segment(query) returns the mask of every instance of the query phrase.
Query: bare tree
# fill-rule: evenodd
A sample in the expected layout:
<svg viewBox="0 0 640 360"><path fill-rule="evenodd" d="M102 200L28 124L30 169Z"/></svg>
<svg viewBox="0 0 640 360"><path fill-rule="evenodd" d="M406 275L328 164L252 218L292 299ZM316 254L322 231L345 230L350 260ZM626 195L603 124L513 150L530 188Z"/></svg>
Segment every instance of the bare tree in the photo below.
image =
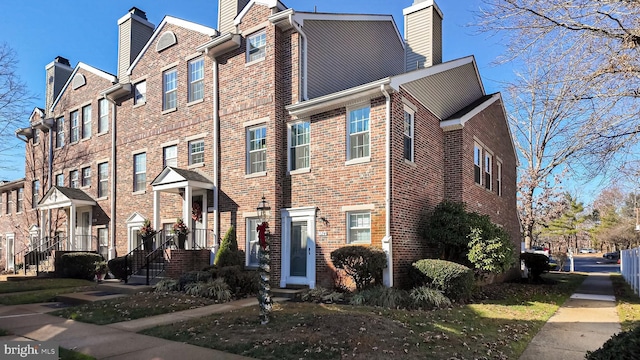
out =
<svg viewBox="0 0 640 360"><path fill-rule="evenodd" d="M6 43L0 43L0 169L8 169L11 162L7 159L14 155L15 151L23 144L15 139L14 135L14 131L24 123L28 115L29 106L34 98L28 91L26 86L20 79L16 73L18 61L15 51Z"/></svg>

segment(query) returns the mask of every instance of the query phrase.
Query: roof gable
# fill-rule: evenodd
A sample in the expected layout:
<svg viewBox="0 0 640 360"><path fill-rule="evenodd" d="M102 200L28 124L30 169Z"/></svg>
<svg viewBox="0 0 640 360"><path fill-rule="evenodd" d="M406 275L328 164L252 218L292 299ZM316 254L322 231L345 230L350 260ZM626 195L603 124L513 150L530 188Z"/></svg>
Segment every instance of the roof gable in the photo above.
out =
<svg viewBox="0 0 640 360"><path fill-rule="evenodd" d="M199 172L166 166L162 171L152 182L151 184L154 190L164 190L184 188L184 187L189 186L200 188L211 189L213 188L213 183Z"/></svg>
<svg viewBox="0 0 640 360"><path fill-rule="evenodd" d="M67 81L62 88L60 92L49 110L53 112L53 111L60 100L63 96L67 89L73 81L75 76L79 70L84 70L111 82L111 83L115 83L117 80L116 76L91 66L82 62L79 62L69 77Z"/></svg>
<svg viewBox="0 0 640 360"><path fill-rule="evenodd" d="M79 206L89 206L96 205L96 201L83 191L79 189L56 186L52 186L47 192L39 203L37 207L44 210L51 209L69 207L72 205Z"/></svg>
<svg viewBox="0 0 640 360"><path fill-rule="evenodd" d="M276 8L281 11L287 9L286 6L277 0L250 0L244 8L237 15L234 20L234 25L239 25L242 21L243 17L248 13L252 6L256 4L263 5L269 8Z"/></svg>

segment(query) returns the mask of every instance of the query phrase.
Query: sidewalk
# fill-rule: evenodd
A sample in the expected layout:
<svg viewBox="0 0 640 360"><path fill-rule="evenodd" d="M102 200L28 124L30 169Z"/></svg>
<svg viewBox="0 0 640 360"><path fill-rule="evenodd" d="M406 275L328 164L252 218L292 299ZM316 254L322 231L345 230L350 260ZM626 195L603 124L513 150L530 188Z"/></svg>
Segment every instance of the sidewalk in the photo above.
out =
<svg viewBox="0 0 640 360"><path fill-rule="evenodd" d="M591 273L573 295L558 310L547 322L530 343L520 358L522 360L554 359L559 360L584 360L586 352L597 350L613 335L621 331L612 284L608 274L600 273Z"/></svg>

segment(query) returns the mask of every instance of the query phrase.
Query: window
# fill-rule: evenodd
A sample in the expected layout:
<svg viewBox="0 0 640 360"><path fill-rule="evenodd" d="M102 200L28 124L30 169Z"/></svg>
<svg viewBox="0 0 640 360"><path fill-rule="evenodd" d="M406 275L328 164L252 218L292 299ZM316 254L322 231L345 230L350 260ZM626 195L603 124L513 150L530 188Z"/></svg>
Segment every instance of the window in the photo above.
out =
<svg viewBox="0 0 640 360"><path fill-rule="evenodd" d="M265 58L266 52L265 50L266 46L266 33L267 32L263 31L256 34L250 35L247 39L247 62L251 62Z"/></svg>
<svg viewBox="0 0 640 360"><path fill-rule="evenodd" d="M64 146L64 117L61 117L56 119L56 148L59 148Z"/></svg>
<svg viewBox="0 0 640 360"><path fill-rule="evenodd" d="M108 183L108 163L105 162L103 163L98 164L98 196L99 198L107 196L108 188L107 189Z"/></svg>
<svg viewBox="0 0 640 360"><path fill-rule="evenodd" d="M348 159L355 159L369 156L369 125L370 107L365 107L349 111L348 116L349 125L348 126Z"/></svg>
<svg viewBox="0 0 640 360"><path fill-rule="evenodd" d="M56 186L64 186L64 174L57 174L55 178L56 184Z"/></svg>
<svg viewBox="0 0 640 360"><path fill-rule="evenodd" d="M108 229L106 228L98 228L97 231L99 248L98 249L99 254L101 254L106 260L108 257Z"/></svg>
<svg viewBox="0 0 640 360"><path fill-rule="evenodd" d="M134 87L134 105L138 105L146 103L146 81L142 81L140 82L135 84Z"/></svg>
<svg viewBox="0 0 640 360"><path fill-rule="evenodd" d="M502 186L501 188L502 182L502 163L499 161L497 161L497 165L496 184L496 192L498 196L502 196Z"/></svg>
<svg viewBox="0 0 640 360"><path fill-rule="evenodd" d="M163 148L163 154L164 162L163 162L165 167L167 166L176 167L178 166L177 155L177 145L171 145L173 146L168 146Z"/></svg>
<svg viewBox="0 0 640 360"><path fill-rule="evenodd" d="M6 192L5 191L6 197L6 207L5 212L6 214L10 214L11 213L12 203L12 192L10 191Z"/></svg>
<svg viewBox="0 0 640 360"><path fill-rule="evenodd" d="M5 195L3 194L5 193L0 193L0 213L1 215L1 210L3 207L3 199Z"/></svg>
<svg viewBox="0 0 640 360"><path fill-rule="evenodd" d="M484 184L486 189L491 190L492 188L492 165L493 161L492 159L492 155L485 151L484 164Z"/></svg>
<svg viewBox="0 0 640 360"><path fill-rule="evenodd" d="M23 188L19 188L17 191L17 197L16 208L16 212L22 212L23 210Z"/></svg>
<svg viewBox="0 0 640 360"><path fill-rule="evenodd" d="M189 142L189 165L204 163L204 140L198 140Z"/></svg>
<svg viewBox="0 0 640 360"><path fill-rule="evenodd" d="M108 131L109 123L109 104L107 99L100 99L98 103L99 108L98 129L98 133L100 134L104 133Z"/></svg>
<svg viewBox="0 0 640 360"><path fill-rule="evenodd" d="M74 171L70 171L70 176L69 174L70 182L70 187L73 188L78 188L78 171L76 170L72 170Z"/></svg>
<svg viewBox="0 0 640 360"><path fill-rule="evenodd" d="M300 122L290 125L290 170L295 170L309 168L310 166L310 154L309 150L310 138L310 122Z"/></svg>
<svg viewBox="0 0 640 360"><path fill-rule="evenodd" d="M482 165L481 167L482 157L482 150L480 146L476 144L474 144L474 177L475 183L480 185L481 183L481 173Z"/></svg>
<svg viewBox="0 0 640 360"><path fill-rule="evenodd" d="M71 143L77 142L79 139L79 126L78 111L74 111L70 113L70 121L71 125L70 140Z"/></svg>
<svg viewBox="0 0 640 360"><path fill-rule="evenodd" d="M82 186L85 187L91 186L91 168L89 167L84 167L86 168L82 168Z"/></svg>
<svg viewBox="0 0 640 360"><path fill-rule="evenodd" d="M189 86L188 101L191 102L203 99L204 97L204 59L200 58L189 62L188 67Z"/></svg>
<svg viewBox="0 0 640 360"><path fill-rule="evenodd" d="M177 108L177 69L166 71L163 75L163 91L164 95L163 106L163 110L167 110Z"/></svg>
<svg viewBox="0 0 640 360"><path fill-rule="evenodd" d="M32 208L36 208L38 204L39 200L40 183L39 180L34 180L32 183Z"/></svg>
<svg viewBox="0 0 640 360"><path fill-rule="evenodd" d="M146 184L146 153L134 154L133 161L134 174L133 189L134 192L141 191L145 190Z"/></svg>
<svg viewBox="0 0 640 360"><path fill-rule="evenodd" d="M266 171L266 126L247 129L247 173L250 174L258 173Z"/></svg>
<svg viewBox="0 0 640 360"><path fill-rule="evenodd" d="M259 247L259 242L257 234L257 227L259 223L259 218L246 218L246 225L246 267L259 267L259 259L258 255Z"/></svg>
<svg viewBox="0 0 640 360"><path fill-rule="evenodd" d="M414 112L405 108L404 115L404 158L409 161L414 162Z"/></svg>
<svg viewBox="0 0 640 360"><path fill-rule="evenodd" d="M347 215L347 229L348 227L347 242L350 243L371 243L371 229L370 212L348 212Z"/></svg>
<svg viewBox="0 0 640 360"><path fill-rule="evenodd" d="M91 134L91 117L92 109L91 105L88 105L82 108L83 125L82 126L82 139L85 139L90 138Z"/></svg>
<svg viewBox="0 0 640 360"><path fill-rule="evenodd" d="M40 133L38 129L32 129L32 143L34 144L38 144L39 142L39 137Z"/></svg>

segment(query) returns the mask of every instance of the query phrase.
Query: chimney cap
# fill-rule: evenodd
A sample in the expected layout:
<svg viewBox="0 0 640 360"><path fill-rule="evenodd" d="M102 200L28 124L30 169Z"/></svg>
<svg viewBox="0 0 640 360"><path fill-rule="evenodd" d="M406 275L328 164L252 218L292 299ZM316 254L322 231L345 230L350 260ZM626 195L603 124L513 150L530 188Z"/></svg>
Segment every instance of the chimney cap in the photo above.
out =
<svg viewBox="0 0 640 360"><path fill-rule="evenodd" d="M57 56L54 60L54 62L62 64L69 66L70 66L70 64L69 60L61 56Z"/></svg>
<svg viewBox="0 0 640 360"><path fill-rule="evenodd" d="M129 11L129 13L136 15L146 20L147 20L146 13L142 10L134 6Z"/></svg>

